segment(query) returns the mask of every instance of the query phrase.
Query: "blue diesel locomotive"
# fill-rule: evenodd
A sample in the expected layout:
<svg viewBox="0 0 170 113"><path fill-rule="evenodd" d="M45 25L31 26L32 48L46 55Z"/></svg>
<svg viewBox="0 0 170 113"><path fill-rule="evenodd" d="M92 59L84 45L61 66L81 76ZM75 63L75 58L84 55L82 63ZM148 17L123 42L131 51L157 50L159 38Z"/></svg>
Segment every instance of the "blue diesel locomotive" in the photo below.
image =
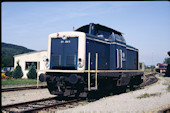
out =
<svg viewBox="0 0 170 113"><path fill-rule="evenodd" d="M138 58L138 49L135 48L126 44L126 42L121 32L105 26L98 24L91 23L81 27L74 31L64 32L60 32L54 33L49 35L48 40L48 55L46 61L46 65L47 69L46 69L44 74L40 74L39 79L41 82L46 81L47 83L48 89L51 94L61 96L71 96L86 97L90 92L95 91L99 91L104 92L109 91L115 88L119 88L123 90L128 86L133 87L134 85L138 85L142 83L142 79L141 78L144 72L139 70L138 63L139 65Z"/></svg>

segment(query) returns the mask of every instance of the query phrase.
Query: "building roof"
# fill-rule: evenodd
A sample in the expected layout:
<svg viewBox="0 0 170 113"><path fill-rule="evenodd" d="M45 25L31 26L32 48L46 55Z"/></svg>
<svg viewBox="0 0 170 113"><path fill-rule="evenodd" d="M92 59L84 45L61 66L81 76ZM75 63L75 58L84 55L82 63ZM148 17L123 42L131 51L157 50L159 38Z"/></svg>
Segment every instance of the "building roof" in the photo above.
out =
<svg viewBox="0 0 170 113"><path fill-rule="evenodd" d="M42 51L37 51L25 53L12 56L15 57L19 57L17 56L27 55L35 53L44 52L46 51L47 53L47 50L40 50Z"/></svg>

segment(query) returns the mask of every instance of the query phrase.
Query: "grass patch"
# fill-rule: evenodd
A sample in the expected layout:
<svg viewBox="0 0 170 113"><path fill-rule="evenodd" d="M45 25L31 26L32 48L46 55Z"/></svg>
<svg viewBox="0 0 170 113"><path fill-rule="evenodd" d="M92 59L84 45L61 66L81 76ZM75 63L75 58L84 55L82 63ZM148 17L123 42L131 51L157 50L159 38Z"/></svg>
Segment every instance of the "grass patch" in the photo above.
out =
<svg viewBox="0 0 170 113"><path fill-rule="evenodd" d="M155 72L155 70L150 68L151 69L145 69L144 72L146 73Z"/></svg>
<svg viewBox="0 0 170 113"><path fill-rule="evenodd" d="M166 79L166 80L163 84L163 85L167 85L170 86L170 79Z"/></svg>
<svg viewBox="0 0 170 113"><path fill-rule="evenodd" d="M1 79L1 84L2 86L11 85L36 85L37 84L37 80L35 79ZM42 84L44 83L41 83L39 80L39 84Z"/></svg>
<svg viewBox="0 0 170 113"><path fill-rule="evenodd" d="M128 87L126 90L126 93L131 92L131 91Z"/></svg>
<svg viewBox="0 0 170 113"><path fill-rule="evenodd" d="M164 77L164 75L163 74L159 74L159 77Z"/></svg>
<svg viewBox="0 0 170 113"><path fill-rule="evenodd" d="M132 92L138 90L140 90L140 87L135 87L132 89L130 89L130 87L126 89L126 93Z"/></svg>
<svg viewBox="0 0 170 113"><path fill-rule="evenodd" d="M161 94L162 93L158 93L150 94L146 93L137 97L139 99L152 97L150 96L160 96Z"/></svg>
<svg viewBox="0 0 170 113"><path fill-rule="evenodd" d="M168 92L170 92L170 85L167 89Z"/></svg>
<svg viewBox="0 0 170 113"><path fill-rule="evenodd" d="M166 90L169 92L170 92L170 80L169 79L167 80L163 83L163 85L167 85L168 86Z"/></svg>
<svg viewBox="0 0 170 113"><path fill-rule="evenodd" d="M164 85L168 86L166 90L169 92L170 92L170 79L165 79L167 80L163 83L161 84Z"/></svg>

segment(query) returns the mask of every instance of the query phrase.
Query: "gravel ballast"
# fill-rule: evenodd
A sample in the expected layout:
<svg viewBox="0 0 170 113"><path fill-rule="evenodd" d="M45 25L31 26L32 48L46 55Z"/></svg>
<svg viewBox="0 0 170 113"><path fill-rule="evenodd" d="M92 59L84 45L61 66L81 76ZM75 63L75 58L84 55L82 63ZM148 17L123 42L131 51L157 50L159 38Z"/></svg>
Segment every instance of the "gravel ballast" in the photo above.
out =
<svg viewBox="0 0 170 113"><path fill-rule="evenodd" d="M89 103L89 104L77 106L77 107L64 110L57 110L56 109L57 113L128 113L142 113L156 112L164 108L170 107L170 93L167 89L168 85L165 84L168 82L170 82L170 78L167 78L159 77L160 80L156 83L150 86L148 86L143 89L137 90L132 92L106 97L94 102ZM150 97L145 96L146 94L150 95Z"/></svg>
<svg viewBox="0 0 170 113"><path fill-rule="evenodd" d="M55 95L51 95L48 90L49 89L32 89L30 90L26 90L16 91L6 92L2 92L2 98L1 96L2 101L2 105L12 104L17 103L30 101L37 100L50 97L55 97Z"/></svg>

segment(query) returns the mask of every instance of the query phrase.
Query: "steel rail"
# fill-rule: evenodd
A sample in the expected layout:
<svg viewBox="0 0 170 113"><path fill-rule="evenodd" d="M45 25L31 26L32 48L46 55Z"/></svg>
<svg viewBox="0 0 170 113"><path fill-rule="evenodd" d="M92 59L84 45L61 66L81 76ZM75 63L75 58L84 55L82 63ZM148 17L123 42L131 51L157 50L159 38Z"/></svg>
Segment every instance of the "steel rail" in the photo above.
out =
<svg viewBox="0 0 170 113"><path fill-rule="evenodd" d="M39 102L50 100L58 98L56 97L50 97L52 98L48 98L36 100L25 102L18 103L14 104L5 105L1 106L2 109L6 108L10 108L16 106L29 104Z"/></svg>
<svg viewBox="0 0 170 113"><path fill-rule="evenodd" d="M53 98L49 98L37 100L25 102L13 104L7 105L5 105L1 107L1 111L8 111L14 113L27 113L34 112L45 109L54 107L58 107L68 104L80 101L82 99L77 99L71 100L64 102L59 101L55 103L54 103L51 105L46 105L46 103L40 105L40 106L37 107L33 106L37 104L35 103L42 102L53 100L55 99L56 101L57 97L51 97ZM32 107L34 108L30 108L30 109L28 108L27 110L17 111L12 111L7 109L13 108L22 107L26 105L30 105L28 104L33 105L28 107Z"/></svg>
<svg viewBox="0 0 170 113"><path fill-rule="evenodd" d="M13 112L16 113L25 113L36 112L41 110L50 108L54 107L58 107L62 106L76 102L80 101L76 99L75 100L65 101L67 102L56 103L51 105L47 105L40 107L35 108L26 110L19 112Z"/></svg>
<svg viewBox="0 0 170 113"><path fill-rule="evenodd" d="M27 87L19 87L9 88L5 88L1 89L1 92L5 92L16 91L25 90L32 89L40 89L47 88L47 86L40 86L37 88L37 86L31 86Z"/></svg>

